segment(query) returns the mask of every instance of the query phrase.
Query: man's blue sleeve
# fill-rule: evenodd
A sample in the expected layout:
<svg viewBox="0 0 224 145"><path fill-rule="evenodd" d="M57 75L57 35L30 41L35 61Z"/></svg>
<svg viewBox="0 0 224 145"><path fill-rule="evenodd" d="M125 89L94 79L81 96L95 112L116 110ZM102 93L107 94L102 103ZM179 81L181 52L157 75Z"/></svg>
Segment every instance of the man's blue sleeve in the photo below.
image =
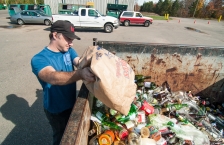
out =
<svg viewBox="0 0 224 145"><path fill-rule="evenodd" d="M37 55L35 56L31 59L32 72L37 76L38 76L38 74L40 71L41 70L45 67L50 65L46 59L44 59L44 57L39 55L38 57Z"/></svg>
<svg viewBox="0 0 224 145"><path fill-rule="evenodd" d="M72 63L73 61L77 56L78 58L78 55L76 51L72 48L70 48L69 51L71 57Z"/></svg>

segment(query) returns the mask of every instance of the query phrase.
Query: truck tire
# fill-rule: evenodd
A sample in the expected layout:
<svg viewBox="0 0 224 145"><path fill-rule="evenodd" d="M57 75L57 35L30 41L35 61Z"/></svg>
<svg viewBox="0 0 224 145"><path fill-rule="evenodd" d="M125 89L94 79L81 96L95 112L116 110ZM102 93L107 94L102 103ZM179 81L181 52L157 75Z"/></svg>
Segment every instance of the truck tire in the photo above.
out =
<svg viewBox="0 0 224 145"><path fill-rule="evenodd" d="M105 24L104 29L106 33L110 33L113 32L113 28L112 24Z"/></svg>
<svg viewBox="0 0 224 145"><path fill-rule="evenodd" d="M44 24L48 26L51 25L51 21L49 20L44 20Z"/></svg>
<svg viewBox="0 0 224 145"><path fill-rule="evenodd" d="M20 25L23 25L24 23L25 22L21 19L17 19L17 23Z"/></svg>
<svg viewBox="0 0 224 145"><path fill-rule="evenodd" d="M145 27L149 27L150 24L149 21L146 21L144 24Z"/></svg>
<svg viewBox="0 0 224 145"><path fill-rule="evenodd" d="M125 20L124 22L124 26L129 26L130 24L129 20Z"/></svg>

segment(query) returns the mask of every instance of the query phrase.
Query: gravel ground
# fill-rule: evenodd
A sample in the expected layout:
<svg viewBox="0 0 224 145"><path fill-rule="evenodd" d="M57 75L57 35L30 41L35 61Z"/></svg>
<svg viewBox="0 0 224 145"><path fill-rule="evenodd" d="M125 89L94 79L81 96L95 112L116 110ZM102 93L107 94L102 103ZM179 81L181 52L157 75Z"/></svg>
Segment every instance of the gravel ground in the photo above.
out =
<svg viewBox="0 0 224 145"><path fill-rule="evenodd" d="M33 55L42 50L44 46L48 45L49 41L48 37L49 31L49 26L39 25L28 25L20 26L13 24L11 24L6 10L0 10L0 17L0 75L0 144L4 145L48 145L52 143L52 139L51 136L52 132L43 111L42 102L42 89L40 85L31 70L30 61ZM76 34L82 38L80 41L74 40L74 47L80 56L85 49L93 43L91 38L98 38L98 40L119 41L137 42L158 43L196 45L207 45L224 47L224 22L215 20L212 21L196 19L178 18L174 18L170 21L156 21L148 28L140 26L133 26L127 27L121 26L112 33L108 34L103 32L102 30L82 29L76 29ZM78 90L82 82L78 81Z"/></svg>

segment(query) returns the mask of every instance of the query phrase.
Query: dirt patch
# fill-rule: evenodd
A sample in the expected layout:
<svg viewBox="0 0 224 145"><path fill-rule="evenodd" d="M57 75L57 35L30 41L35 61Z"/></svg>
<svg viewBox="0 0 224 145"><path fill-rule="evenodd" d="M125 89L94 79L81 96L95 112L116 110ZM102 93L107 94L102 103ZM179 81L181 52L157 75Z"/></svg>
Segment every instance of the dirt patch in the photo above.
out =
<svg viewBox="0 0 224 145"><path fill-rule="evenodd" d="M155 13L145 12L140 12L144 15L157 16L161 16Z"/></svg>

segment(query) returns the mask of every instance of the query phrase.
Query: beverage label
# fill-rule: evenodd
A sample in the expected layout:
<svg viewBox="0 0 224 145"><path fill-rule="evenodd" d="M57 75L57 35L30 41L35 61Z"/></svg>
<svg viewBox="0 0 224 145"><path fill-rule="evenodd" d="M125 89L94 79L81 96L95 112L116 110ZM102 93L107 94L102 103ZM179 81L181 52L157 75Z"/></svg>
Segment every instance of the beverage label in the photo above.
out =
<svg viewBox="0 0 224 145"><path fill-rule="evenodd" d="M145 113L144 111L139 111L138 114L137 119L138 117L138 122L141 123L145 123L146 122Z"/></svg>
<svg viewBox="0 0 224 145"><path fill-rule="evenodd" d="M149 127L150 135L151 135L159 131L153 126L149 126L148 129Z"/></svg>
<svg viewBox="0 0 224 145"><path fill-rule="evenodd" d="M154 107L150 105L147 101L143 101L145 102L143 103L141 108L140 109L145 111L146 116L147 115L155 113L154 112Z"/></svg>
<svg viewBox="0 0 224 145"><path fill-rule="evenodd" d="M150 88L151 86L151 82L144 82L144 85L146 88Z"/></svg>
<svg viewBox="0 0 224 145"><path fill-rule="evenodd" d="M128 129L129 129L135 126L136 125L132 122L134 121L127 121L125 124L127 128Z"/></svg>
<svg viewBox="0 0 224 145"><path fill-rule="evenodd" d="M121 130L119 133L119 137L121 140L125 140L128 136L128 131L125 129Z"/></svg>
<svg viewBox="0 0 224 145"><path fill-rule="evenodd" d="M103 113L102 115L102 113L98 111L96 114L96 117L101 120L102 120Z"/></svg>

